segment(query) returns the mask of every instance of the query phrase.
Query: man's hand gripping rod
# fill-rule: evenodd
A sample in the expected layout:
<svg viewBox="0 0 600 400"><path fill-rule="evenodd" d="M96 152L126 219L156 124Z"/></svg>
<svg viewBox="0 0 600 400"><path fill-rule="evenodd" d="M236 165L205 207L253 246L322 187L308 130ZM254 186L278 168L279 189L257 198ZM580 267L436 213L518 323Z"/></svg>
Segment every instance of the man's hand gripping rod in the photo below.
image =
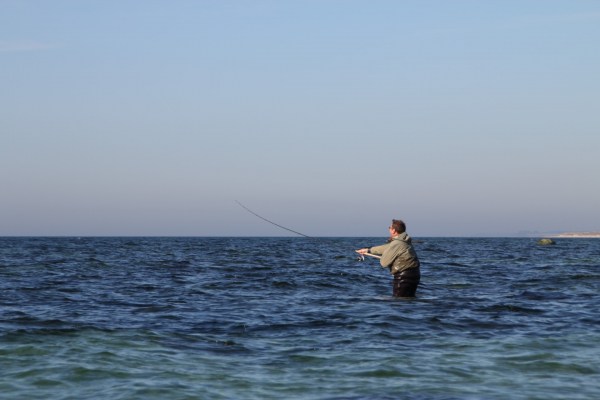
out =
<svg viewBox="0 0 600 400"><path fill-rule="evenodd" d="M364 261L364 256L367 256L379 259L381 259L381 256L369 253L358 253L358 250L357 252L359 255L359 259L360 261Z"/></svg>

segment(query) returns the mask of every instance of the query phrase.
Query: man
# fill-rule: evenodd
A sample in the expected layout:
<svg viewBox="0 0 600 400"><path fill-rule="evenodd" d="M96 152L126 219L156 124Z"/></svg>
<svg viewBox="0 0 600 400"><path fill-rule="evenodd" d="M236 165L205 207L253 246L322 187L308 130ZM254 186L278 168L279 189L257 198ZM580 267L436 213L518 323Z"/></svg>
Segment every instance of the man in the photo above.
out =
<svg viewBox="0 0 600 400"><path fill-rule="evenodd" d="M360 254L372 254L381 256L380 261L381 266L385 268L389 268L391 273L394 277L393 292L393 297L415 297L416 292L420 279L420 263L416 253L411 243L411 239L406 232L406 227L403 221L394 219L389 229L390 233L390 238L386 244L378 246L356 250Z"/></svg>

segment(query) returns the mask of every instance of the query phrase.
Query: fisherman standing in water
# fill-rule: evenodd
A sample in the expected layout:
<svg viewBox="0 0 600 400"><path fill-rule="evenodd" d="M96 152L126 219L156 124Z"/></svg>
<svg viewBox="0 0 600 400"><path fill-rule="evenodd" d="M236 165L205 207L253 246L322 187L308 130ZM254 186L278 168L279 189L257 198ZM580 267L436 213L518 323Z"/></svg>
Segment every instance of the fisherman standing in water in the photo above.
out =
<svg viewBox="0 0 600 400"><path fill-rule="evenodd" d="M355 250L360 254L366 254L381 255L380 263L383 268L389 268L391 273L394 277L393 288L393 297L415 297L416 292L420 279L420 263L416 253L411 243L411 239L406 232L406 227L403 221L394 219L389 229L390 233L390 238L387 243L383 245Z"/></svg>

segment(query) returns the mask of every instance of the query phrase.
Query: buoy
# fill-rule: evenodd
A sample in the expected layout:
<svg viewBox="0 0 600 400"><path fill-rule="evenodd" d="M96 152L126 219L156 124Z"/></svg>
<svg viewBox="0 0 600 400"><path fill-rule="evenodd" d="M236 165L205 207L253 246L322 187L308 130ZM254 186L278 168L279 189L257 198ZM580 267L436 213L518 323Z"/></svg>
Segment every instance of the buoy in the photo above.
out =
<svg viewBox="0 0 600 400"><path fill-rule="evenodd" d="M544 238L537 241L539 242L536 242L540 245L554 245L555 243L555 241L551 239L548 238Z"/></svg>

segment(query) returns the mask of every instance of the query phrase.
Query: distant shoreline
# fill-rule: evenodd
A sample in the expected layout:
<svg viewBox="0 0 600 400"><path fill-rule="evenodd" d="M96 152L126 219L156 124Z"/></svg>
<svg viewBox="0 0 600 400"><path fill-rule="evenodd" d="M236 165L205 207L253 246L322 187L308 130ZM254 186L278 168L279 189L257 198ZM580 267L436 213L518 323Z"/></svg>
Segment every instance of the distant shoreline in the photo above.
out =
<svg viewBox="0 0 600 400"><path fill-rule="evenodd" d="M600 232L568 232L564 233L550 235L547 235L547 237L558 238L600 238Z"/></svg>

